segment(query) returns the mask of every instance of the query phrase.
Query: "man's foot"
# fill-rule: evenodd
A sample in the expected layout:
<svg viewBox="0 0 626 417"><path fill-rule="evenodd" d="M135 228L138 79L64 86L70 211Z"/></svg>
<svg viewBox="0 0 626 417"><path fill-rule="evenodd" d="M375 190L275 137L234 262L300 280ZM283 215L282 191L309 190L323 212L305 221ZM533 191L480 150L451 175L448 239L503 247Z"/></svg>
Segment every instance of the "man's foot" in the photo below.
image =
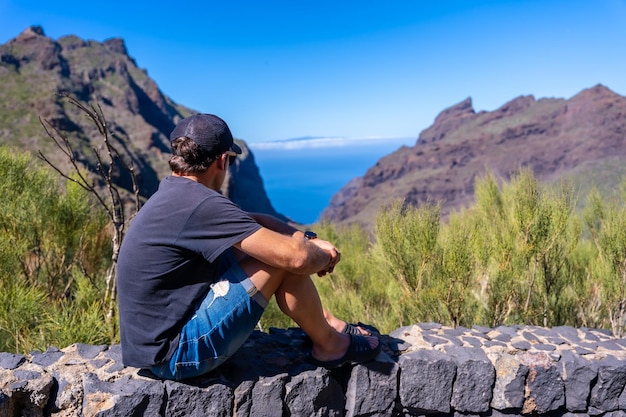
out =
<svg viewBox="0 0 626 417"><path fill-rule="evenodd" d="M356 324L351 324L347 322L336 317L331 313L328 310L324 309L324 316L329 325L337 331L341 333L350 334L369 336L380 333L374 326L369 325L359 322Z"/></svg>
<svg viewBox="0 0 626 417"><path fill-rule="evenodd" d="M355 324L348 323L346 322L341 332L346 334L361 335L370 336L374 334L381 334L376 327L359 322Z"/></svg>
<svg viewBox="0 0 626 417"><path fill-rule="evenodd" d="M340 357L335 359L323 360L316 359L311 352L309 356L309 360L312 364L329 369L336 368L348 363L352 364L363 363L373 360L381 350L381 344L377 337L368 337L360 335L350 334L349 337L350 338L348 347L345 353Z"/></svg>

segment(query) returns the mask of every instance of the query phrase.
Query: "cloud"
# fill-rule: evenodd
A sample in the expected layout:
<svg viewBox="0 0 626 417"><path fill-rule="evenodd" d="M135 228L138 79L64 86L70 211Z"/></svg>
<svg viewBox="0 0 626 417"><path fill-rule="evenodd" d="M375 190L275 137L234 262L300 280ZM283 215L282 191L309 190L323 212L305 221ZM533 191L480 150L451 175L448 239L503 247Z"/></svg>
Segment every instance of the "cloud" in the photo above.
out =
<svg viewBox="0 0 626 417"><path fill-rule="evenodd" d="M371 146L384 144L387 145L411 145L415 144L416 138L412 137L362 137L358 138L338 137L305 137L283 140L259 142L248 143L248 146L254 150L288 150L311 149L337 148L351 146Z"/></svg>

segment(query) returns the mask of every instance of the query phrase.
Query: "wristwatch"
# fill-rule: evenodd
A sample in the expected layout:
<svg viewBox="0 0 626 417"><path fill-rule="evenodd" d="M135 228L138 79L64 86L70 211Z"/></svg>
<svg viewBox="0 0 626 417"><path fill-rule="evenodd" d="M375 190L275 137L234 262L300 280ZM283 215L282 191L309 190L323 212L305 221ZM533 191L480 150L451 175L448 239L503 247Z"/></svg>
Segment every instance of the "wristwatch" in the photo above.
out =
<svg viewBox="0 0 626 417"><path fill-rule="evenodd" d="M317 238L317 234L315 232L308 230L304 232L304 237L307 239L315 239Z"/></svg>

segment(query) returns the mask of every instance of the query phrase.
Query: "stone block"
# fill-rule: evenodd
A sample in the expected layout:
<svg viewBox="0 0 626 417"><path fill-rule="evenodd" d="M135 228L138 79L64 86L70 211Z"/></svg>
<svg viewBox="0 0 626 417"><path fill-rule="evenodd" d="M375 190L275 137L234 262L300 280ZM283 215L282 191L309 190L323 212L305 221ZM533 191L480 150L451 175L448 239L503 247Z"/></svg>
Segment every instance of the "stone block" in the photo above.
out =
<svg viewBox="0 0 626 417"><path fill-rule="evenodd" d="M592 387L589 405L601 411L613 411L619 409L619 398L623 391L626 385L626 361L618 359L612 356L609 356L598 362L598 372L596 384Z"/></svg>
<svg viewBox="0 0 626 417"><path fill-rule="evenodd" d="M19 366L27 360L24 355L8 353L4 352L0 352L0 367L10 370L15 369Z"/></svg>
<svg viewBox="0 0 626 417"><path fill-rule="evenodd" d="M560 370L565 389L565 405L567 410L571 412L584 412L587 408L587 399L589 398L592 381L597 377L597 367L590 361L570 351L563 351L560 363L561 368Z"/></svg>
<svg viewBox="0 0 626 417"><path fill-rule="evenodd" d="M418 350L401 356L399 361L400 371L400 381L399 394L402 405L412 413L449 413L451 409L451 401L453 384L456 373L456 365L450 357L441 352L432 350Z"/></svg>
<svg viewBox="0 0 626 417"><path fill-rule="evenodd" d="M282 417L284 414L283 397L285 390L285 385L289 379L287 374L281 374L268 377L261 377L253 386L251 394L251 399L250 416L269 417Z"/></svg>
<svg viewBox="0 0 626 417"><path fill-rule="evenodd" d="M526 379L526 396L522 412L525 414L538 414L542 415L557 410L565 405L565 398L564 385L559 370L549 356L543 353L534 353L526 352L519 355L520 362L528 367L528 375Z"/></svg>
<svg viewBox="0 0 626 417"><path fill-rule="evenodd" d="M105 351L109 347L106 345L90 345L79 343L75 345L77 353L81 358L86 359L93 359L97 357L100 353Z"/></svg>
<svg viewBox="0 0 626 417"><path fill-rule="evenodd" d="M255 382L256 381L250 380L245 380L240 383L234 390L234 415L239 416L250 416L252 412L250 412L252 405L252 392Z"/></svg>
<svg viewBox="0 0 626 417"><path fill-rule="evenodd" d="M347 386L346 397L346 417L365 416L392 416L397 396L398 382L397 383L398 365L389 358L384 361L379 358L385 354L380 354L377 361L355 366L352 370Z"/></svg>
<svg viewBox="0 0 626 417"><path fill-rule="evenodd" d="M140 415L159 415L164 402L164 390L161 382L152 380L136 379L126 376L110 382L100 380L96 374L86 373L83 379L83 388L84 394L82 407L84 416L105 417Z"/></svg>
<svg viewBox="0 0 626 417"><path fill-rule="evenodd" d="M528 372L528 367L519 361L516 356L505 353L495 353L488 356L496 371L496 378L494 386L491 407L499 411L510 410L520 410L524 404L525 383Z"/></svg>
<svg viewBox="0 0 626 417"><path fill-rule="evenodd" d="M64 416L82 416L83 392L83 374L79 372L69 372L70 366L66 367L67 372L59 372L59 369L52 372L53 377L56 382L56 395L52 398L48 405L49 411L53 413L58 413Z"/></svg>
<svg viewBox="0 0 626 417"><path fill-rule="evenodd" d="M0 390L4 395L5 407L10 410L16 415L35 416L43 415L43 410L50 399L52 387L54 382L52 376L41 367L35 364L29 363L25 363L18 368L7 372L3 372L0 382Z"/></svg>
<svg viewBox="0 0 626 417"><path fill-rule="evenodd" d="M61 351L57 348L52 347L43 352L44 353L38 352L33 352L31 360L32 363L39 365L43 367L47 367L57 362L60 358L64 356L64 352Z"/></svg>
<svg viewBox="0 0 626 417"><path fill-rule="evenodd" d="M234 393L232 389L217 379L206 379L194 384L172 381L166 381L164 382L167 399L164 415L170 417L201 417L206 416L227 417L232 415L232 407L234 400ZM142 414L147 416L156 414Z"/></svg>
<svg viewBox="0 0 626 417"><path fill-rule="evenodd" d="M482 349L476 348L461 348L454 346L446 346L445 351L456 363L456 377L454 382L451 403L454 410L463 413L482 413L488 411L492 397L492 391L495 380L495 369Z"/></svg>
<svg viewBox="0 0 626 417"><path fill-rule="evenodd" d="M304 371L294 376L286 385L284 401L287 409L287 415L298 416L343 416L345 404L344 394L340 385L331 375L330 371L322 368L317 368L314 370Z"/></svg>

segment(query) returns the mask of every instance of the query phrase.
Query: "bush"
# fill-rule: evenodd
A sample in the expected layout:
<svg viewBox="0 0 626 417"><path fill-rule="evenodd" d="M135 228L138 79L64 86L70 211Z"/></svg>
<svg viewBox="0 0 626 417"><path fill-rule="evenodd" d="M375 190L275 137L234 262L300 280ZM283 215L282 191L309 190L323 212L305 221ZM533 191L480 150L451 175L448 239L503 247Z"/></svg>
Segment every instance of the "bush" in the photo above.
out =
<svg viewBox="0 0 626 417"><path fill-rule="evenodd" d="M602 315L610 324L613 333L623 337L626 320L626 186L625 182L620 194L616 194L609 199L603 199L597 191L592 191L589 198L589 203L585 212L585 220L598 253L589 264L588 274L597 285L599 292L598 298L603 308Z"/></svg>
<svg viewBox="0 0 626 417"><path fill-rule="evenodd" d="M2 273L0 279L0 351L7 352L28 352L36 347L41 346L44 341L44 336L36 331L43 319L47 305L45 292L38 288L13 275Z"/></svg>
<svg viewBox="0 0 626 417"><path fill-rule="evenodd" d="M626 193L611 201L603 200L598 193L592 194L584 215L576 210L577 200L573 184L563 182L549 186L539 183L530 170L522 170L507 183L500 184L490 172L476 183L476 201L472 206L445 219L440 218L438 205L428 204L415 208L396 202L380 211L372 240L355 238L366 234L354 228L338 230L327 224L320 226L324 234L334 239L343 252L342 261L328 279L318 280L318 286L328 306L340 316L350 319L367 319L385 331L417 322L434 321L453 326L470 326L476 324L491 326L521 324L548 326L567 325L611 328L616 335L622 335L626 315Z"/></svg>
<svg viewBox="0 0 626 417"><path fill-rule="evenodd" d="M61 184L53 180L56 176L52 171L41 166L30 155L2 147L0 151L0 175L4 179L0 184L0 193L4 196L0 202L0 231L0 272L2 293L5 298L0 311L0 332L7 334L1 349L11 351L26 351L36 348L44 348L68 327L49 327L50 322L58 322L72 310L77 313L74 303L77 292L77 277L88 280L93 288L90 303L97 303L100 299L99 291L103 288L102 275L110 263L111 249L107 234L107 221L94 207L88 196L72 183L68 183L64 190ZM99 334L99 327L90 327L87 331ZM73 340L80 343L84 339Z"/></svg>

